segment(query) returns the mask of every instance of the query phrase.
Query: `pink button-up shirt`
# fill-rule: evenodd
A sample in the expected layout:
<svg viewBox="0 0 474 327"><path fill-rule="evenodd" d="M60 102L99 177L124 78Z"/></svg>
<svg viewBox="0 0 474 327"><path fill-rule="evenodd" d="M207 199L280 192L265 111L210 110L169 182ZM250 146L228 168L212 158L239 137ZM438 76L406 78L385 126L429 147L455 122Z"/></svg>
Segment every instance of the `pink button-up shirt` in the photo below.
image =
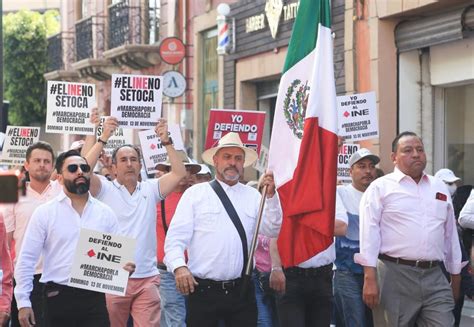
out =
<svg viewBox="0 0 474 327"><path fill-rule="evenodd" d="M463 265L461 261L461 254L452 203L447 188L443 182L424 173L418 184L409 176L395 168L394 172L389 174L374 181L365 192L360 203L360 253L354 255L355 262L365 266L376 267L378 255L383 254L402 259L427 261L434 260L444 261L447 270L453 274L459 274Z"/></svg>
<svg viewBox="0 0 474 327"><path fill-rule="evenodd" d="M7 239L5 227L2 214L0 212L0 272L0 312L10 312L10 308L12 297L13 290L12 271L13 268L7 243Z"/></svg>

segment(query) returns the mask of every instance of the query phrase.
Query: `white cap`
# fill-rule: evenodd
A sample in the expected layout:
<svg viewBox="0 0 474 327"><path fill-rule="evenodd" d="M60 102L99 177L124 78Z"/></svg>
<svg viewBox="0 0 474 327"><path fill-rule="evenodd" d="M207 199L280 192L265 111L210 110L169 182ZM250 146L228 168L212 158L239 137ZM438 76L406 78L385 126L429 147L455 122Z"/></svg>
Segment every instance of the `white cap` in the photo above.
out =
<svg viewBox="0 0 474 327"><path fill-rule="evenodd" d="M451 183L454 182L461 180L461 179L454 174L452 170L446 168L442 168L435 173L435 177L436 177L445 182Z"/></svg>
<svg viewBox="0 0 474 327"><path fill-rule="evenodd" d="M204 164L200 164L201 168L201 170L196 174L199 175L205 175L207 174L212 175L210 170L208 166Z"/></svg>
<svg viewBox="0 0 474 327"><path fill-rule="evenodd" d="M380 158L372 153L371 151L365 148L360 148L357 152L353 153L349 160L349 166L351 167L356 163L361 160L365 158L369 159L373 161L374 165L378 164L380 162Z"/></svg>

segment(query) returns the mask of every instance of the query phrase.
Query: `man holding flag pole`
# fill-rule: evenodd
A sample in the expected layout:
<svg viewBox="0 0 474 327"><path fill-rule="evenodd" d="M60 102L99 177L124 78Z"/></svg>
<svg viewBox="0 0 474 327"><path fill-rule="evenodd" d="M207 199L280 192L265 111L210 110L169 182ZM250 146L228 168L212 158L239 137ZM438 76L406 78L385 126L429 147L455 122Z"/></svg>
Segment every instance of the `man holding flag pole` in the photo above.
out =
<svg viewBox="0 0 474 327"><path fill-rule="evenodd" d="M333 51L329 0L301 0L292 33L279 90L269 154L269 170L273 171L283 212L283 219L278 241L278 248L286 277L286 293L279 298L279 314L282 326L330 326L332 288L332 263L335 258L333 241L335 216L337 153L337 123L336 100L333 65ZM347 217L338 214L337 218L347 223Z"/></svg>

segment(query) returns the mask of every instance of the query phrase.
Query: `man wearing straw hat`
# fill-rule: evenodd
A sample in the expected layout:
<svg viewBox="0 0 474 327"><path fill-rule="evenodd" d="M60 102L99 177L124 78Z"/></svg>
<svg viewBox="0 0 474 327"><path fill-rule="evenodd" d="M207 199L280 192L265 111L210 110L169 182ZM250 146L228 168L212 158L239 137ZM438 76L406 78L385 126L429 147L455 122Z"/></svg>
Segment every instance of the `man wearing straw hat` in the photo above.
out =
<svg viewBox="0 0 474 327"><path fill-rule="evenodd" d="M165 263L169 271L174 273L178 290L185 295L189 295L186 320L188 326L215 326L219 320L224 320L227 326L257 326L257 311L254 293L251 282L247 292L242 296L242 277L248 252L256 224L261 196L254 188L239 183L244 167L250 166L257 158L257 153L243 145L237 133L232 132L225 135L216 146L205 151L202 155L203 161L215 167L216 181L194 185L185 192L179 203L169 228L165 244ZM268 235L276 234L281 222L281 211L273 180L272 173L267 173L262 184L267 186L267 192L261 232ZM184 252L186 248L188 252L188 262L186 263ZM227 198L233 208L229 209L229 203L224 206Z"/></svg>
<svg viewBox="0 0 474 327"><path fill-rule="evenodd" d="M193 163L184 151L180 150L176 152L186 168L186 175L180 180L178 184L168 196L157 204L157 220L156 224L157 244L157 256L158 268L160 272L160 284L159 288L161 300L161 310L160 327L185 326L186 310L185 301L185 297L178 292L173 274L167 271L167 266L163 263L164 253L164 244L169 225L174 215L177 205L185 190L189 187L191 178L201 171L201 166L197 163ZM171 171L171 164L168 158L166 162L158 164L155 169L165 174Z"/></svg>

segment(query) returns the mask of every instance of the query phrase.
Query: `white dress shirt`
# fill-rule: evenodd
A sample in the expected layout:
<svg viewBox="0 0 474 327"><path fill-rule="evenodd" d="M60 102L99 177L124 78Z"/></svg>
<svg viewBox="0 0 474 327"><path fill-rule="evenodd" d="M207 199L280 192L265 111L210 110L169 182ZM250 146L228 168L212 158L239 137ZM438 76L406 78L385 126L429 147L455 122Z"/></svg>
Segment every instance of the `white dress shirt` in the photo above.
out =
<svg viewBox="0 0 474 327"><path fill-rule="evenodd" d="M458 274L462 268L460 247L456 228L453 208L448 189L443 182L432 176L424 174L418 184L409 176L395 168L394 172L373 181L362 197L360 208L360 253L354 255L355 262L365 266L376 267L378 255L384 254L397 258L426 261L437 260L444 261L447 270L453 274Z"/></svg>
<svg viewBox="0 0 474 327"><path fill-rule="evenodd" d="M30 296L33 281L34 267L39 257L42 253L44 262L42 275L40 282L45 283L50 282L67 285L81 228L85 228L107 233L115 234L117 230L117 218L110 208L89 195L87 203L81 217L72 206L70 198L62 191L56 198L38 207L34 212L29 223L24 237L23 244L15 269L15 279L17 283L14 292L18 304L18 308L31 307Z"/></svg>
<svg viewBox="0 0 474 327"><path fill-rule="evenodd" d="M460 213L458 221L460 225L464 228L467 228L474 229L474 191L471 190L471 191L470 195L462 209Z"/></svg>
<svg viewBox="0 0 474 327"><path fill-rule="evenodd" d="M241 276L243 261L242 243L236 228L227 213L219 198L209 183L199 183L186 190L179 203L170 225L165 241L165 256L164 261L171 273L177 268L186 265L184 253L186 248L188 252L188 266L192 274L196 277L215 280L228 280L235 279ZM245 230L249 250L255 228L261 196L254 188L238 183L232 186L219 182L232 203L240 219ZM281 211L276 193L272 198L266 199L260 233L269 236L277 233L281 220Z"/></svg>
<svg viewBox="0 0 474 327"><path fill-rule="evenodd" d="M24 235L30 219L35 209L39 206L49 201L57 196L62 191L62 187L58 181L50 181L49 185L44 190L41 194L32 189L29 183L27 184L26 191L26 196L21 196L17 203L5 206L4 215L4 219L7 233L13 232L13 238L15 242L15 253L17 254L14 260L14 265L16 265L18 254L20 253ZM34 272L38 274L42 272L42 260L40 259Z"/></svg>
<svg viewBox="0 0 474 327"><path fill-rule="evenodd" d="M101 175L101 189L96 198L108 205L115 213L118 219L118 234L136 239L136 246L134 258L134 262L136 265L136 270L130 278L144 278L158 275L157 263L156 204L163 199L159 190L159 184L158 179L150 179L143 182L138 182L135 191L131 194L124 185L121 185L117 180L109 181Z"/></svg>

